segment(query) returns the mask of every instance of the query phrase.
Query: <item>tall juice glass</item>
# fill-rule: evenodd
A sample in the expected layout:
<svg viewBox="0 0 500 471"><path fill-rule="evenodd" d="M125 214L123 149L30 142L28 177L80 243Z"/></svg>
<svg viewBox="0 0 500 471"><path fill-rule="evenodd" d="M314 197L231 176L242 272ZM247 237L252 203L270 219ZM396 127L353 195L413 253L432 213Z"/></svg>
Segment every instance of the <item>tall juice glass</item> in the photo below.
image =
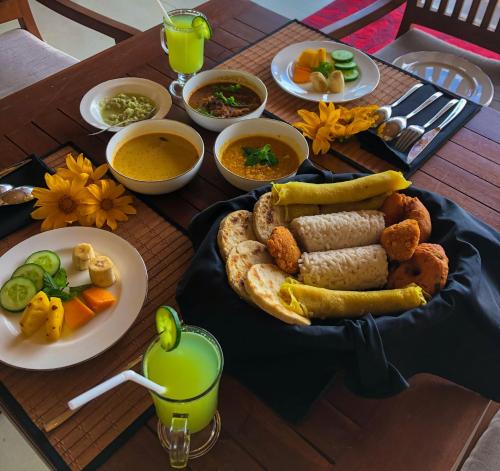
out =
<svg viewBox="0 0 500 471"><path fill-rule="evenodd" d="M143 370L146 377L166 387L167 391L163 396L151 392L156 411L159 418L158 433L163 446L169 450L171 466L178 468L185 467L189 457L193 458L205 454L215 443L220 432L220 418L217 412L217 404L219 383L223 367L223 354L217 340L208 332L201 328L192 326L183 326L179 345L168 352L162 348L159 338L154 339L143 357ZM191 437L205 430L206 428L209 436L202 445L195 449L190 450Z"/></svg>
<svg viewBox="0 0 500 471"><path fill-rule="evenodd" d="M178 79L170 84L170 90L173 95L177 97L182 97L182 88L187 80L202 68L204 57L204 44L205 38L202 27L193 26L193 20L198 17L206 19L205 15L195 10L185 9L178 9L169 12L169 19L164 19L164 27L161 34L162 46L168 55L170 67L178 74Z"/></svg>

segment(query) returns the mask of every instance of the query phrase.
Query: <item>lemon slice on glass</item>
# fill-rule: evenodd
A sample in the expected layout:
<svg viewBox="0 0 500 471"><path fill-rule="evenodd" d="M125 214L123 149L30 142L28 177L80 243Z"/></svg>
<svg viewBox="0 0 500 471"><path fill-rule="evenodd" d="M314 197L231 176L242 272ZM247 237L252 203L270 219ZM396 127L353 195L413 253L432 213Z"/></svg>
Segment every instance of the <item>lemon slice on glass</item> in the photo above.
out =
<svg viewBox="0 0 500 471"><path fill-rule="evenodd" d="M167 351L173 350L179 345L181 338L181 333L182 329L178 314L171 306L160 306L156 312L156 329L160 336L160 342L163 349Z"/></svg>
<svg viewBox="0 0 500 471"><path fill-rule="evenodd" d="M208 20L201 16L196 16L192 21L192 28L194 28L204 39L209 40L212 38L212 29L208 21Z"/></svg>

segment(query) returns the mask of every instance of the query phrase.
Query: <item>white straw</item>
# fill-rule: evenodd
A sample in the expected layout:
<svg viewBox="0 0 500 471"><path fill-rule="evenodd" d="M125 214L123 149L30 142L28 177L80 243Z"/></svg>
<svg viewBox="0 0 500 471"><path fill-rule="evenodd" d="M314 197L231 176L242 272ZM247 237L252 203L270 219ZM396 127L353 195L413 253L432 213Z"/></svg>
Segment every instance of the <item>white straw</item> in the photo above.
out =
<svg viewBox="0 0 500 471"><path fill-rule="evenodd" d="M165 8L160 1L161 0L156 0L158 5L162 11L167 20L171 23L172 23L172 21L168 13Z"/></svg>
<svg viewBox="0 0 500 471"><path fill-rule="evenodd" d="M112 377L100 384L81 394L68 402L68 409L75 410L101 395L126 381L132 381L153 391L161 395L166 392L166 388L142 376L131 370L126 370Z"/></svg>

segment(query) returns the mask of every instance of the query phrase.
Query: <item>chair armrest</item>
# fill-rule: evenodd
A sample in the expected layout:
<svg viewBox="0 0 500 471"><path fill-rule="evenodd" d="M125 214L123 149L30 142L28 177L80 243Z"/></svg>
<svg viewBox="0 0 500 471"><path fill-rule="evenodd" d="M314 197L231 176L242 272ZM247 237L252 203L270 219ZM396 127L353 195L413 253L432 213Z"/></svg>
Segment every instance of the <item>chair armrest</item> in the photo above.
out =
<svg viewBox="0 0 500 471"><path fill-rule="evenodd" d="M37 0L37 2L42 4L52 10L76 22L90 28L114 39L118 43L140 32L140 30L111 19L82 6L70 0Z"/></svg>
<svg viewBox="0 0 500 471"><path fill-rule="evenodd" d="M377 0L377 1L353 14L334 23L322 29L322 32L331 36L334 38L342 38L354 32L375 21L401 5L401 4L405 3L405 0Z"/></svg>

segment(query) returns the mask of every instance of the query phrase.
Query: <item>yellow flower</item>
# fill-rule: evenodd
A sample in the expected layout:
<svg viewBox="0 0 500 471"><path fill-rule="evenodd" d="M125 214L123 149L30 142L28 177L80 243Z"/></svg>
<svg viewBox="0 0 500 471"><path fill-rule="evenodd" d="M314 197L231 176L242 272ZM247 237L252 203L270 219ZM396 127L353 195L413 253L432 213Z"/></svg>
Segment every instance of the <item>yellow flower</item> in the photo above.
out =
<svg viewBox="0 0 500 471"><path fill-rule="evenodd" d="M71 180L66 180L57 175L52 175L45 173L45 180L48 188L35 188L32 195L38 200L35 204L36 209L30 215L35 219L39 220L44 219L41 227L42 231L63 227L78 220L79 220L79 210L82 198L86 195L85 185L88 177L86 174L77 175Z"/></svg>
<svg viewBox="0 0 500 471"><path fill-rule="evenodd" d="M117 227L117 222L125 221L129 220L127 214L135 214L136 210L131 204L133 200L131 196L122 196L125 190L123 186L109 179L101 180L96 184L91 184L86 188L87 192L87 196L84 200L80 213L85 225L95 224L98 228L102 228L106 224L114 231Z"/></svg>
<svg viewBox="0 0 500 471"><path fill-rule="evenodd" d="M292 125L301 130L303 135L313 140L313 150L314 154L325 153L329 150L331 138L331 128L337 121L341 114L341 108L336 109L333 103L326 104L320 101L319 108L319 114L305 110L298 110L298 115L302 118L303 122L296 122Z"/></svg>
<svg viewBox="0 0 500 471"><path fill-rule="evenodd" d="M83 154L78 155L76 159L69 153L66 157L66 164L67 168L57 168L55 173L65 180L70 180L77 175L84 174L88 177L87 183L95 183L104 176L108 169L108 164L103 164L94 169L94 168L90 160L84 157Z"/></svg>

